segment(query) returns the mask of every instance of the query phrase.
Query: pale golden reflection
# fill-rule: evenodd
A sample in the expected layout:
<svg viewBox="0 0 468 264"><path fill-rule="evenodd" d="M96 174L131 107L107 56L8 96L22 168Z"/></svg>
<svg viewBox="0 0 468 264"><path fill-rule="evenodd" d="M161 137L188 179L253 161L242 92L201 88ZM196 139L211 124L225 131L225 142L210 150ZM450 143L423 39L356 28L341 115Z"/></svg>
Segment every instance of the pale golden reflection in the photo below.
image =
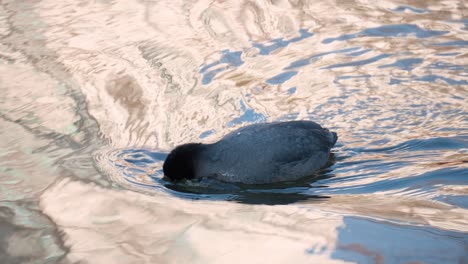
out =
<svg viewBox="0 0 468 264"><path fill-rule="evenodd" d="M468 108L467 41L468 37L467 4L463 0L411 1L398 0L378 1L247 0L207 1L51 0L29 1L5 0L0 2L0 256L2 263L363 263L467 263L467 234ZM176 145L189 142L213 142L234 129L249 123L299 119L314 120L339 134L331 167L302 183L255 188L199 182L176 185L162 179L161 166L167 152Z"/></svg>
<svg viewBox="0 0 468 264"><path fill-rule="evenodd" d="M464 34L457 23L441 23L445 19L457 19L450 15L438 11L438 21L429 20L430 25L424 20L427 16L405 16L399 21L386 20L385 9L397 7L395 3L383 2L364 13L351 13L354 8L364 5L356 2L339 5L307 2L306 7L285 2L271 4L248 2L242 6L236 1L211 4L203 1L193 4L161 1L133 4L127 1L116 1L107 13L105 3L83 4L42 0L40 13L48 27L44 34L50 38L59 32L62 42L50 41L46 46L56 51L59 60L73 73L87 99L90 114L97 119L102 133L117 147L142 146L165 148L183 142L197 140L199 134L209 129L225 132L225 122L234 114L241 114L240 100L246 101L245 94L256 96L244 104L272 120L288 113L297 113L303 118L313 111L314 118L329 126L335 126L345 140L358 128L366 130L384 126L397 131L401 122L399 116L406 113L404 104L422 104L428 109L449 100L450 107L467 107L462 101L452 99L445 94L459 92L456 87L440 91L440 85L426 88L432 92L420 96L411 83L391 86L387 84L394 75L408 75L407 71L389 68L390 75L382 75L382 69L373 65L332 69L325 74L322 68L333 64L356 60L352 57L344 57L339 53L312 60L314 67L300 68L295 78L280 86L265 84L265 78L277 75L293 61L316 54L354 47L374 49L358 58L365 60L381 54L395 54L378 62L386 65L411 53L411 57L424 57L424 63L410 74L423 75L426 67L440 58L420 48L421 40L414 38L403 41L397 38L383 39L377 43L375 38L365 37L343 42L321 43L325 39L335 37L344 31L332 25L341 25L335 21L337 17L353 25L346 31L355 32L384 24L419 23L433 30L449 30L452 34L440 38L445 41L452 40L456 33ZM220 50L242 51L243 64L224 71L216 76L216 81L204 86L199 75L201 62L206 65L220 60ZM276 50L265 56L260 55L254 44L276 38L293 39L302 27L321 38L311 37ZM240 17L243 12L258 15L262 34L251 34ZM404 122L421 122L421 133L434 135L430 123L442 124L428 116L413 116ZM336 77L347 75L370 75L374 78L336 80ZM371 112L375 120L386 119L384 123L378 123L359 118ZM333 17L325 17L323 10L334 9ZM291 87L296 87L297 93L289 96L285 91ZM399 133L402 141L412 136ZM330 89L330 84L336 81L338 89ZM370 95L375 97L371 105L367 99ZM460 119L450 120L461 126ZM433 46L434 51L446 48ZM221 69L224 64L211 69ZM460 58L460 65L467 60ZM95 30L83 30L92 26ZM338 97L344 100L329 100ZM58 14L52 10L62 10ZM431 83L420 83L425 86Z"/></svg>
<svg viewBox="0 0 468 264"><path fill-rule="evenodd" d="M90 184L85 184L66 180L59 183L42 195L41 206L45 213L53 216L53 221L62 227L66 237L66 245L70 247L69 259L73 262L91 259L97 263L113 262L117 260L121 263L217 263L260 262L266 261L274 263L313 261L331 263L347 263L339 260L330 260L329 255L336 246L336 228L343 224L340 215L302 208L286 206L250 206L224 202L192 201L176 199L163 194L156 196L149 196L128 191L107 190ZM313 247L324 248L319 255L305 255L307 249Z"/></svg>

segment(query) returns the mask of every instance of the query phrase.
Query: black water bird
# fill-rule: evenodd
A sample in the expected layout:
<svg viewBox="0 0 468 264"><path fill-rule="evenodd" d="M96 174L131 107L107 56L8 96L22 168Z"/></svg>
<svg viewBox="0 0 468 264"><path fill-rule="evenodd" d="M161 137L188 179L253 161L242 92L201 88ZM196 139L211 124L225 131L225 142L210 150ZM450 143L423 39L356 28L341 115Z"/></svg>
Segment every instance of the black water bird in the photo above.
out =
<svg viewBox="0 0 468 264"><path fill-rule="evenodd" d="M290 121L281 122L254 124L240 128L228 134L214 144L190 143L178 146L167 156L163 166L164 175L171 180L212 178L226 182L253 184L262 184L296 180L310 175L327 165L330 155L330 150L337 141L337 134L311 121Z"/></svg>

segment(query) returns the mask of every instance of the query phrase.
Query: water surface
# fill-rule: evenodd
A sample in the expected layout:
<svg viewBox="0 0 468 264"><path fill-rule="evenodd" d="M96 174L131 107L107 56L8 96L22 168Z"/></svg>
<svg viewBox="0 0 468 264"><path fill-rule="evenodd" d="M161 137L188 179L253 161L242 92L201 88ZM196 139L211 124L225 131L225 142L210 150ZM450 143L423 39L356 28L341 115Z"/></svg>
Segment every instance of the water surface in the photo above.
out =
<svg viewBox="0 0 468 264"><path fill-rule="evenodd" d="M468 74L467 46L468 32L467 7L464 1L337 1L55 1L51 0L27 1L5 0L0 5L0 258L6 263L318 263L468 263L468 124L467 120ZM214 142L230 131L251 123L300 119L313 120L339 134L331 167L300 181L264 186L233 185L207 181L173 184L162 179L161 164L171 147L188 142Z"/></svg>

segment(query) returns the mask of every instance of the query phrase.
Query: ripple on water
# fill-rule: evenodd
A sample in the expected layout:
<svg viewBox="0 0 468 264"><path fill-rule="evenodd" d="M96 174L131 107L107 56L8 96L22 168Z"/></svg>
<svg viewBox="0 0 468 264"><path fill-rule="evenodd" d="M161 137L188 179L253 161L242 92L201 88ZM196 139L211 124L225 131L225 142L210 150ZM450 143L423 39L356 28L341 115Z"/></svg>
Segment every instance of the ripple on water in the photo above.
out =
<svg viewBox="0 0 468 264"><path fill-rule="evenodd" d="M465 263L468 226L467 132L466 103L468 81L466 55L468 20L463 17L464 1L420 1L407 5L392 1L187 1L89 1L3 1L0 5L0 76L3 81L0 87L0 166L0 223L5 231L0 237L0 259L10 262L27 261L60 262L63 255L72 262L170 263L245 262L304 262ZM176 145L197 140L209 142L241 126L257 122L311 119L339 133L331 167L301 181L261 186L228 184L207 179L173 184L163 178L161 167L169 149ZM95 165L90 162L90 152L102 143L110 146L95 153ZM110 180L101 179L93 164ZM62 250L60 237L66 240Z"/></svg>
<svg viewBox="0 0 468 264"><path fill-rule="evenodd" d="M95 160L102 172L106 175L113 181L127 188L151 194L165 193L183 198L191 199L226 200L235 201L243 203L278 204L286 204L304 200L308 200L318 198L326 198L326 196L310 194L304 193L311 188L316 188L310 186L310 183L322 179L329 177L326 170L319 174L302 180L303 181L263 185L259 186L253 185L224 183L216 180L206 179L199 181L187 181L179 183L172 183L165 179L162 170L162 165L167 153L142 149L104 149L95 153Z"/></svg>
<svg viewBox="0 0 468 264"><path fill-rule="evenodd" d="M140 190L144 188L144 192L153 193L161 192L192 199L231 200L246 203L282 204L328 197L335 195L345 195L382 193L390 195L402 195L406 197L416 197L435 200L442 199L437 192L440 186L461 186L468 183L463 176L466 172L465 165L468 161L466 155L441 157L440 153L468 149L467 141L465 136L447 138L415 139L393 146L378 148L357 148L349 149L342 147L335 155L346 152L351 155L339 157L334 165L313 176L294 182L255 186L240 184L230 184L208 179L200 181L189 181L177 184L169 182L163 178L162 165L167 155L165 152L142 149L132 149L104 150L96 154L96 160L105 173L114 181L128 188ZM408 167L412 167L412 171L405 172ZM450 195L443 195L446 199Z"/></svg>

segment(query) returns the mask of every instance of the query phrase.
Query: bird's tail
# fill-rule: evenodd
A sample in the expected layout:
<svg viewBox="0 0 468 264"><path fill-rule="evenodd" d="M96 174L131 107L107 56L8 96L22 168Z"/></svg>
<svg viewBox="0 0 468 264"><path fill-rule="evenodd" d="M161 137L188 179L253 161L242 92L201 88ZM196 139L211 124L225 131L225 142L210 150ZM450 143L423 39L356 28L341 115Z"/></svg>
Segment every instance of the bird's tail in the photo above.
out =
<svg viewBox="0 0 468 264"><path fill-rule="evenodd" d="M333 147L337 141L338 137L336 132L331 132L330 130L329 134L331 145L331 147Z"/></svg>

